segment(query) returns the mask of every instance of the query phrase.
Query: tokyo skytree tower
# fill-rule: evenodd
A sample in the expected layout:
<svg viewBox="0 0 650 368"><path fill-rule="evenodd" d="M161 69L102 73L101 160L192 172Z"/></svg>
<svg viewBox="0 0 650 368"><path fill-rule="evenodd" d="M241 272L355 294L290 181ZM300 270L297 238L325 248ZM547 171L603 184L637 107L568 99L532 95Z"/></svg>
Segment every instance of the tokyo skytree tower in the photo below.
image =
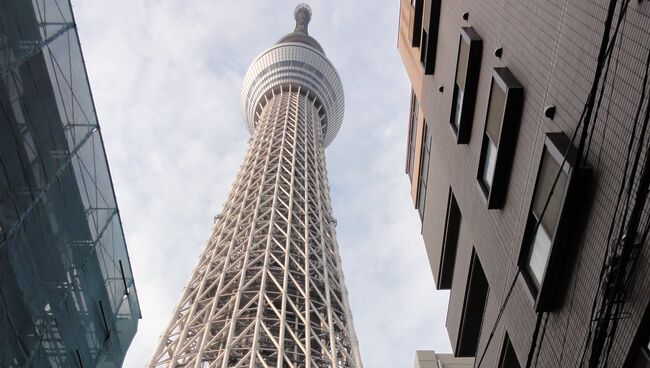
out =
<svg viewBox="0 0 650 368"><path fill-rule="evenodd" d="M237 367L314 368L362 368L335 233L326 168L324 149L335 137L342 123L344 112L344 94L339 76L318 42L308 34L307 26L311 18L311 9L301 3L295 10L296 28L255 59L245 76L241 97L241 111L252 137L246 156L221 213L217 216L208 242L150 362L149 367L233 368Z"/></svg>

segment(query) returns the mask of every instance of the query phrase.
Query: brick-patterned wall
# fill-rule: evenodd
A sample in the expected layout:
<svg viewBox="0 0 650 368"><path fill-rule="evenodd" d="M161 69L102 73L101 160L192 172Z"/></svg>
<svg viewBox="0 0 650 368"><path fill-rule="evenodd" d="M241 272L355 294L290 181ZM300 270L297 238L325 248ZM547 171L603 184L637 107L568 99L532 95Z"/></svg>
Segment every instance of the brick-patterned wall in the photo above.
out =
<svg viewBox="0 0 650 368"><path fill-rule="evenodd" d="M400 31L398 46L419 101L433 138L425 216L422 231L433 272L437 278L449 186L453 190L463 216L447 322L451 343L455 348L472 248L476 249L490 284L490 289L478 352L482 353L508 287L513 279L546 132L561 131L570 137L576 127L593 79L608 1L604 0L442 0L435 74L424 76L417 60L405 60L419 54L405 51L411 47ZM571 244L577 251L576 259L571 265L571 278L560 281L566 289L558 309L549 314L546 333L539 356L539 367L575 367L583 344L606 243L607 231L611 219L634 115L639 101L647 53L650 49L650 1L632 1L616 46L600 114L596 123L589 158L594 168L592 203L584 213L586 224L579 244ZM524 104L506 199L500 210L489 210L476 180L482 135L485 122L492 68L507 66L524 87ZM470 142L466 145L457 145L449 123L460 28L471 25L483 39L483 49L477 97ZM518 280L496 333L488 349L482 367L495 367L506 328L522 366L526 359L536 321L531 294L523 280ZM631 315L621 322L609 366L621 366L650 298L650 255L646 245L640 259L636 286L624 310ZM543 109L554 104L558 110L553 121L543 116ZM502 58L497 58L493 52L498 47L504 48ZM410 7L408 0L401 0L402 12ZM469 11L469 18L466 22L461 15ZM402 15L400 27L407 26Z"/></svg>

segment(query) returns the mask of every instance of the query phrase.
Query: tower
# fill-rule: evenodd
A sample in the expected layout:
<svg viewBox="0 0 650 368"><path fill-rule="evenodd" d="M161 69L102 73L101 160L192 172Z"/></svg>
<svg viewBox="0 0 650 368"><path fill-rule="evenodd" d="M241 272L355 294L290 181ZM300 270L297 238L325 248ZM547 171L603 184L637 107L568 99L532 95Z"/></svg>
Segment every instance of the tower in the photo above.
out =
<svg viewBox="0 0 650 368"><path fill-rule="evenodd" d="M255 59L245 76L241 97L241 112L252 136L246 156L222 211L215 219L211 235L152 358L149 367L296 367L314 368L327 367L362 367L345 287L336 237L326 170L324 149L335 137L342 123L344 111L344 94L339 76L318 42L307 33L312 13L308 5L300 4L295 9L296 28Z"/></svg>

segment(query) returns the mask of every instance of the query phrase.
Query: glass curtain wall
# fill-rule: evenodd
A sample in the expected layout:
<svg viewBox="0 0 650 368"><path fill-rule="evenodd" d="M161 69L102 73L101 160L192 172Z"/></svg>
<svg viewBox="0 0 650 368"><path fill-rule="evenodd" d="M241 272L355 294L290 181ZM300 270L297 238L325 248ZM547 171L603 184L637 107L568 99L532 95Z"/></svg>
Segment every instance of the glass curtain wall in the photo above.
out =
<svg viewBox="0 0 650 368"><path fill-rule="evenodd" d="M0 367L119 367L136 330L140 311L123 232L70 4L67 0L2 0L0 4Z"/></svg>

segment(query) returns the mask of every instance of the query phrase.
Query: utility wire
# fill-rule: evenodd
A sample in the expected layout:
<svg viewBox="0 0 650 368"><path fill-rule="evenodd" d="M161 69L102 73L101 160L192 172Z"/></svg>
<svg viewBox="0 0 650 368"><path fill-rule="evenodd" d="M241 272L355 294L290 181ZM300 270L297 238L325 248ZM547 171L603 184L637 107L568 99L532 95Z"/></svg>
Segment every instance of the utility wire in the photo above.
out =
<svg viewBox="0 0 650 368"><path fill-rule="evenodd" d="M597 119L597 114L601 104L606 80L608 74L612 52L618 35L621 23L625 16L629 0L625 0L622 4L617 23L613 34L610 39L611 29L617 4L617 0L610 0L604 30L598 55L596 69L590 92L586 103L577 126L571 139L571 147L578 132L582 124L582 129L576 155L576 160L575 167L580 168L586 155L588 155L588 149L585 154L585 145L590 132L589 125L591 122L595 107L596 107L596 113L591 130L592 131ZM543 313L538 313L538 316L527 360L526 367L529 368L536 348L536 342L538 338L540 324ZM536 229L540 226L541 220L549 203L558 181L562 169L567 159L567 152L564 157L554 181L540 218L537 222ZM600 93L600 97L596 106L595 106L595 101L598 94L599 86L601 86ZM605 65L605 61L607 61L607 67L602 82L601 79ZM539 348L541 349L541 340Z"/></svg>
<svg viewBox="0 0 650 368"><path fill-rule="evenodd" d="M610 45L610 33L614 12L617 4L616 0L610 0L610 3L607 16L605 23L605 28L597 61L596 72L587 101L584 107L577 125L572 135L569 146L572 146L582 125L582 130L577 153L576 167L580 167L582 160L582 152L584 149L586 139L589 132L588 127L592 112L597 92L605 58L610 55L615 41L615 36ZM568 157L569 151L563 153L564 155L558 171L554 179L539 218L536 222L535 227L535 231L537 231L545 214L562 172L562 169L566 163ZM493 325L492 330L477 366L480 367L502 314L509 299L516 280L520 272L519 267L506 297L502 303L499 314ZM534 350L542 314L538 314L538 316L530 349ZM529 366L534 351L529 351ZM616 29L617 32L621 23L619 18ZM620 17L624 16L625 12L621 11ZM626 0L625 7L630 0Z"/></svg>
<svg viewBox="0 0 650 368"><path fill-rule="evenodd" d="M589 367L598 367L604 348L607 358L613 344L613 337L617 329L621 305L624 300L617 300L620 296L620 292L629 286L625 284L629 261L634 265L634 250L641 218L648 194L647 190L650 183L650 150L646 149L646 153L635 196L635 200L630 211L629 219L626 226L624 221L620 228L619 235L625 230L625 236L619 236L616 241L617 245L620 239L623 243L620 250L613 279L607 278L610 283L601 301L601 307L602 313L597 320L595 335L591 349L591 353L589 361ZM642 152L648 124L650 117L650 103L646 109L638 146L634 161L633 170L630 176L627 198L628 202L631 195L637 168L640 162ZM626 210L623 214L625 221L628 212L626 203ZM644 87L647 81L647 67L644 82ZM650 65L650 53L649 51L647 65Z"/></svg>
<svg viewBox="0 0 650 368"><path fill-rule="evenodd" d="M502 316L508 301L513 290L515 284L521 271L517 267L517 271L514 276L509 288L506 296L500 308L499 312L495 321L493 325L485 347L482 353L479 361L476 367L480 367L485 356L487 350L494 336L496 328Z"/></svg>
<svg viewBox="0 0 650 368"><path fill-rule="evenodd" d="M580 363L584 362L585 355L590 344L594 331L603 321L602 317L594 317L598 314L605 312L604 308L608 295L603 290L606 271L610 261L619 247L626 221L629 208L629 196L627 196L625 207L621 213L623 217L620 221L620 226L616 240L613 240L614 230L617 223L617 215L626 187L630 195L639 161L638 157L641 153L643 142L645 136L646 128L641 127L641 136L639 139L639 147L635 156L634 163L630 168L630 160L635 141L638 124L640 115L646 94L649 68L650 64L650 52L646 64L646 69L641 96L635 117L632 132L629 139L624 171L618 193L617 202L615 208L614 215L610 224L607 241L608 246L601 267L598 284L601 285L598 289L594 297L590 319L590 325L581 356ZM599 356L601 348L597 347L600 343L594 347L592 345L592 354L599 354L590 358L590 367L593 364L599 364L594 360L601 357ZM596 308L600 299L600 308ZM632 171L628 176L628 170ZM600 298L601 292L603 292L602 298ZM648 124L644 121L644 126ZM628 178L633 179L628 182Z"/></svg>

